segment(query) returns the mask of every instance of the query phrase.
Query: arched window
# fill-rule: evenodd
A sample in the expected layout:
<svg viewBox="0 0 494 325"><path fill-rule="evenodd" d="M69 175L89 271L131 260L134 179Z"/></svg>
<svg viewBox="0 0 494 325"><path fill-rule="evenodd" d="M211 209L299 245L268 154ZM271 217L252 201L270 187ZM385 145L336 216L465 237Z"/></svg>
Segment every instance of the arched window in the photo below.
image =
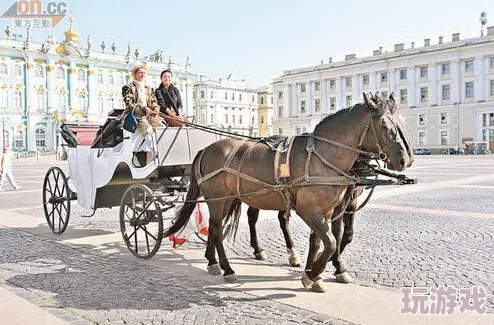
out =
<svg viewBox="0 0 494 325"><path fill-rule="evenodd" d="M15 64L13 68L13 75L17 77L21 77L22 75L22 69L21 65L17 64Z"/></svg>
<svg viewBox="0 0 494 325"><path fill-rule="evenodd" d="M22 95L22 91L20 90L16 90L14 93L14 108L18 110L20 110L22 109L22 105L23 101L22 100L23 96Z"/></svg>
<svg viewBox="0 0 494 325"><path fill-rule="evenodd" d="M232 124L236 124L236 120L235 115L232 115Z"/></svg>
<svg viewBox="0 0 494 325"><path fill-rule="evenodd" d="M8 87L7 89L5 84L5 88L0 89L0 108L5 110L6 109L7 109L9 105L8 104L8 100L9 94Z"/></svg>
<svg viewBox="0 0 494 325"><path fill-rule="evenodd" d="M103 97L99 96L97 99L97 105L98 111L99 113L103 113L104 109L104 101Z"/></svg>
<svg viewBox="0 0 494 325"><path fill-rule="evenodd" d="M85 83L86 81L86 74L83 70L79 69L77 75L78 81L81 82Z"/></svg>
<svg viewBox="0 0 494 325"><path fill-rule="evenodd" d="M110 74L108 77L108 81L110 85L113 85L114 83L114 76Z"/></svg>
<svg viewBox="0 0 494 325"><path fill-rule="evenodd" d="M239 124L242 124L242 115L239 115Z"/></svg>
<svg viewBox="0 0 494 325"><path fill-rule="evenodd" d="M252 126L254 126L255 122L255 118L253 117L252 116L251 125Z"/></svg>
<svg viewBox="0 0 494 325"><path fill-rule="evenodd" d="M17 130L15 134L14 146L16 150L22 150L25 148L24 141L24 132L21 130Z"/></svg>
<svg viewBox="0 0 494 325"><path fill-rule="evenodd" d="M126 81L125 76L121 75L119 77L119 82L120 86L121 86L125 85Z"/></svg>
<svg viewBox="0 0 494 325"><path fill-rule="evenodd" d="M97 83L102 84L103 84L103 75L100 73L98 73L97 76Z"/></svg>
<svg viewBox="0 0 494 325"><path fill-rule="evenodd" d="M87 106L87 99L85 95L86 94L81 93L78 98L79 104L79 108L82 110L86 108Z"/></svg>
<svg viewBox="0 0 494 325"><path fill-rule="evenodd" d="M35 77L43 78L44 76L44 68L40 65L38 65L40 64L36 65L34 69L35 75Z"/></svg>
<svg viewBox="0 0 494 325"><path fill-rule="evenodd" d="M115 102L113 97L110 97L108 100L109 105L109 109L112 110L115 108Z"/></svg>
<svg viewBox="0 0 494 325"><path fill-rule="evenodd" d="M58 96L58 109L60 112L64 112L67 104L66 95L62 93L61 92Z"/></svg>
<svg viewBox="0 0 494 325"><path fill-rule="evenodd" d="M38 110L45 110L46 108L46 97L44 91L39 91L37 95L37 102Z"/></svg>
<svg viewBox="0 0 494 325"><path fill-rule="evenodd" d="M7 65L6 63L0 63L0 75L6 75L8 74L8 70Z"/></svg>
<svg viewBox="0 0 494 325"><path fill-rule="evenodd" d="M56 74L57 78L57 79L64 80L65 80L66 76L65 69L62 67L58 67L57 70Z"/></svg>
<svg viewBox="0 0 494 325"><path fill-rule="evenodd" d="M45 149L46 147L46 134L44 129L39 127L39 128L36 129L35 133L36 147L39 149Z"/></svg>
<svg viewBox="0 0 494 325"><path fill-rule="evenodd" d="M212 114L210 114L210 124L214 124L214 115Z"/></svg>

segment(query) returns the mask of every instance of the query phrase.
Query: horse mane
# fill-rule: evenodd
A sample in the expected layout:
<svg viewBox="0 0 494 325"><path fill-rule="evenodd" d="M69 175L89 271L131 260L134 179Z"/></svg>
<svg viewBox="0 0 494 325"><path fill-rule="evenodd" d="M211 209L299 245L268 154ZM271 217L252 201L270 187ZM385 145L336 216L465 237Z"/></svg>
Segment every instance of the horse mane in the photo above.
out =
<svg viewBox="0 0 494 325"><path fill-rule="evenodd" d="M358 103L356 104L346 108L341 109L333 113L326 116L315 126L314 133L324 124L330 121L339 119L345 117L349 112L354 111L360 109L362 109L365 104L363 103Z"/></svg>

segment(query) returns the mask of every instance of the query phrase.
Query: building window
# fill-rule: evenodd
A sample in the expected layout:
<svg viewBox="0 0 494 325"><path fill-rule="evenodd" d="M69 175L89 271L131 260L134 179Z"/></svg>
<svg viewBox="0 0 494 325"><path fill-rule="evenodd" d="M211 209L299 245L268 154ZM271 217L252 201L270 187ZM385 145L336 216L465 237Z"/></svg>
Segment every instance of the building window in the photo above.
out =
<svg viewBox="0 0 494 325"><path fill-rule="evenodd" d="M86 81L86 73L82 70L79 69L77 73L77 78L79 82L85 83Z"/></svg>
<svg viewBox="0 0 494 325"><path fill-rule="evenodd" d="M242 125L243 124L243 120L242 115L239 115L239 124Z"/></svg>
<svg viewBox="0 0 494 325"><path fill-rule="evenodd" d="M494 80L490 80L490 96L494 96Z"/></svg>
<svg viewBox="0 0 494 325"><path fill-rule="evenodd" d="M440 134L440 139L441 145L447 145L448 143L448 132L446 131L441 131Z"/></svg>
<svg viewBox="0 0 494 325"><path fill-rule="evenodd" d="M279 106L278 109L278 117L282 118L283 116L283 106Z"/></svg>
<svg viewBox="0 0 494 325"><path fill-rule="evenodd" d="M210 114L210 124L213 125L214 123L214 114Z"/></svg>
<svg viewBox="0 0 494 325"><path fill-rule="evenodd" d="M85 95L83 94L79 94L78 98L79 104L79 108L83 110L84 109L87 107L87 100Z"/></svg>
<svg viewBox="0 0 494 325"><path fill-rule="evenodd" d="M346 79L345 77L345 87L347 88L351 88L352 86L352 79L351 77L347 77Z"/></svg>
<svg viewBox="0 0 494 325"><path fill-rule="evenodd" d="M315 91L319 91L320 89L320 82L318 81L316 82L315 83Z"/></svg>
<svg viewBox="0 0 494 325"><path fill-rule="evenodd" d="M400 92L400 103L402 104L406 104L407 102L407 89L401 89Z"/></svg>
<svg viewBox="0 0 494 325"><path fill-rule="evenodd" d="M319 112L320 110L320 99L315 99L315 105L314 103L315 111L315 112Z"/></svg>
<svg viewBox="0 0 494 325"><path fill-rule="evenodd" d="M114 79L113 75L110 74L108 77L108 82L110 85L114 85ZM154 88L156 88L154 83L153 89Z"/></svg>
<svg viewBox="0 0 494 325"><path fill-rule="evenodd" d="M44 70L42 66L40 65L36 65L34 70L35 74L35 77L44 78Z"/></svg>
<svg viewBox="0 0 494 325"><path fill-rule="evenodd" d="M306 85L304 84L300 84L300 91L301 93L305 93L306 91Z"/></svg>
<svg viewBox="0 0 494 325"><path fill-rule="evenodd" d="M278 129L278 134L283 134L283 129L281 128Z"/></svg>
<svg viewBox="0 0 494 325"><path fill-rule="evenodd" d="M428 76L428 67L420 67L420 77L423 78L427 78Z"/></svg>
<svg viewBox="0 0 494 325"><path fill-rule="evenodd" d="M381 92L381 96L383 99L387 99L388 97L388 92L387 91L383 91Z"/></svg>
<svg viewBox="0 0 494 325"><path fill-rule="evenodd" d="M332 97L331 99L330 97L330 109L332 110L336 110L336 98Z"/></svg>
<svg viewBox="0 0 494 325"><path fill-rule="evenodd" d="M46 148L46 137L45 130L41 128L37 128L35 132L36 147L39 149L43 149Z"/></svg>
<svg viewBox="0 0 494 325"><path fill-rule="evenodd" d="M228 94L226 91L225 94L224 99L227 100L228 98Z"/></svg>
<svg viewBox="0 0 494 325"><path fill-rule="evenodd" d="M421 126L425 125L425 115L421 114L418 117L418 124Z"/></svg>
<svg viewBox="0 0 494 325"><path fill-rule="evenodd" d="M214 95L212 90L210 93L210 98L213 99L213 95Z"/></svg>
<svg viewBox="0 0 494 325"><path fill-rule="evenodd" d="M126 81L125 76L121 75L119 77L119 82L120 86L121 86L125 85Z"/></svg>
<svg viewBox="0 0 494 325"><path fill-rule="evenodd" d="M426 145L426 133L422 131L418 133L418 145L421 147L425 145Z"/></svg>
<svg viewBox="0 0 494 325"><path fill-rule="evenodd" d="M473 72L474 70L474 61L472 60L468 60L466 61L465 62L465 72Z"/></svg>
<svg viewBox="0 0 494 325"><path fill-rule="evenodd" d="M421 102L428 102L428 87L424 87L420 88L420 96L421 96L420 98Z"/></svg>
<svg viewBox="0 0 494 325"><path fill-rule="evenodd" d="M200 93L200 98L203 99L205 98L205 91L201 90Z"/></svg>
<svg viewBox="0 0 494 325"><path fill-rule="evenodd" d="M0 91L0 108L1 108L5 110L7 109L9 105L8 104L8 100L9 94L8 89L3 89L1 90Z"/></svg>
<svg viewBox="0 0 494 325"><path fill-rule="evenodd" d="M407 78L407 70L405 69L403 69L399 71L400 75L400 80L406 80Z"/></svg>
<svg viewBox="0 0 494 325"><path fill-rule="evenodd" d="M300 103L301 113L305 113L306 111L306 101L302 100Z"/></svg>
<svg viewBox="0 0 494 325"><path fill-rule="evenodd" d="M65 69L61 67L58 67L57 70L56 74L57 78L57 79L64 80L65 80L66 75L65 74Z"/></svg>
<svg viewBox="0 0 494 325"><path fill-rule="evenodd" d="M38 92L37 97L37 102L38 110L43 110L43 112L46 108L46 97L44 92Z"/></svg>
<svg viewBox="0 0 494 325"><path fill-rule="evenodd" d="M489 60L489 65L490 69L494 69L494 57L491 57Z"/></svg>
<svg viewBox="0 0 494 325"><path fill-rule="evenodd" d="M442 85L442 100L450 100L450 85Z"/></svg>
<svg viewBox="0 0 494 325"><path fill-rule="evenodd" d="M232 124L236 124L236 120L235 115L232 114Z"/></svg>
<svg viewBox="0 0 494 325"><path fill-rule="evenodd" d="M442 75L449 75L450 73L450 64L448 63L446 63L441 65L441 71Z"/></svg>
<svg viewBox="0 0 494 325"><path fill-rule="evenodd" d="M22 108L22 92L17 90L17 91L14 92L14 108L18 110L21 110Z"/></svg>
<svg viewBox="0 0 494 325"><path fill-rule="evenodd" d="M387 82L388 78L387 74L388 73L384 72L382 73L381 73L380 77L381 83L383 83Z"/></svg>
<svg viewBox="0 0 494 325"><path fill-rule="evenodd" d="M62 93L58 95L58 108L59 112L61 112L65 111L66 103L66 98L65 94Z"/></svg>
<svg viewBox="0 0 494 325"><path fill-rule="evenodd" d="M103 84L103 75L100 73L98 73L97 76L97 83L102 84Z"/></svg>
<svg viewBox="0 0 494 325"><path fill-rule="evenodd" d="M448 117L447 113L441 113L440 118L440 124L446 124L448 123L448 119L446 118Z"/></svg>
<svg viewBox="0 0 494 325"><path fill-rule="evenodd" d="M229 122L228 114L225 114L224 118L225 116L225 124L228 124Z"/></svg>
<svg viewBox="0 0 494 325"><path fill-rule="evenodd" d="M260 104L263 105L264 103L264 97L261 96L260 100Z"/></svg>
<svg viewBox="0 0 494 325"><path fill-rule="evenodd" d="M251 97L251 101L254 102L255 102L255 97L253 94Z"/></svg>
<svg viewBox="0 0 494 325"><path fill-rule="evenodd" d="M346 96L346 106L349 107L352 105L352 96L350 95L348 96Z"/></svg>
<svg viewBox="0 0 494 325"><path fill-rule="evenodd" d="M363 75L362 78L362 84L364 85L368 85L369 83L369 75L367 74L365 75Z"/></svg>
<svg viewBox="0 0 494 325"><path fill-rule="evenodd" d="M232 93L231 100L235 100L235 93Z"/></svg>
<svg viewBox="0 0 494 325"><path fill-rule="evenodd" d="M16 77L21 77L22 75L22 69L21 65L17 64L15 64L13 68L13 75Z"/></svg>
<svg viewBox="0 0 494 325"><path fill-rule="evenodd" d="M466 82L465 85L465 98L473 98L474 94L474 83L472 82Z"/></svg>
<svg viewBox="0 0 494 325"><path fill-rule="evenodd" d="M0 63L0 75L6 75L8 74L8 70L7 65L6 63Z"/></svg>
<svg viewBox="0 0 494 325"><path fill-rule="evenodd" d="M329 82L330 87L328 88L332 89L335 89L336 87L336 83L335 79L330 79Z"/></svg>
<svg viewBox="0 0 494 325"><path fill-rule="evenodd" d="M16 150L23 150L25 146L24 143L24 132L20 130L17 130L15 134L15 143L14 143Z"/></svg>
<svg viewBox="0 0 494 325"><path fill-rule="evenodd" d="M278 95L278 99L283 99L283 92L279 92Z"/></svg>

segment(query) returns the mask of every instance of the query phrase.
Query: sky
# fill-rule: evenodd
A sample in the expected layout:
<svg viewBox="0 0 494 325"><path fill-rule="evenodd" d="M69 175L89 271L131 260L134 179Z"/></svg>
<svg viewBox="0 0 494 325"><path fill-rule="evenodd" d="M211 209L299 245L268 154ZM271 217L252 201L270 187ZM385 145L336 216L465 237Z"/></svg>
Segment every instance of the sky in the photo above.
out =
<svg viewBox="0 0 494 325"><path fill-rule="evenodd" d="M184 64L189 55L193 73L215 79L233 74L235 79L245 79L248 84L254 86L266 86L286 70L316 65L332 57L334 62L344 60L345 55L354 53L359 57L371 56L372 52L382 46L384 51L393 51L395 43L404 43L407 48L414 42L416 47L422 46L424 38L431 38L431 44L437 44L439 36L444 36L444 41L451 41L451 34L459 31L461 39L480 36L480 12L487 12L487 26L494 26L494 0L417 0L404 2L395 0L352 1L312 0L217 1L185 0L174 1L154 0L63 0L67 5L69 14L74 18L74 27L79 33L82 47L86 47L86 37L91 34L93 47L97 49L103 40L107 44L107 52L112 42L116 43L116 51L125 54L130 40L133 53L136 46L142 56L154 53L157 49L163 50L163 57ZM38 29L33 31L34 39L41 42L51 33L60 41L64 38L63 33L68 27L70 21L66 18L53 29ZM7 10L16 0L0 0L0 14ZM13 28L13 20L0 19L0 27L2 32L8 24ZM13 33L25 33L22 29L16 28ZM42 0L45 5L49 0Z"/></svg>

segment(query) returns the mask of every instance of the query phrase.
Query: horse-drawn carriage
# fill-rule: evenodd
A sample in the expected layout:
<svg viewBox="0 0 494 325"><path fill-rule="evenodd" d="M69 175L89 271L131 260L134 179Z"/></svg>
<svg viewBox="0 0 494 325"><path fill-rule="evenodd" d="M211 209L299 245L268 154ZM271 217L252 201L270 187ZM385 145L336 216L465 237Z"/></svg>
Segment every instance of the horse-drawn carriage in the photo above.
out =
<svg viewBox="0 0 494 325"><path fill-rule="evenodd" d="M158 128L152 136L152 149L145 153L145 157L139 157L136 149L144 138L136 133L130 133L117 124L115 118L120 112L111 113L105 126L95 125L63 124L59 130L66 143L66 149L70 175L66 175L60 167L52 167L47 171L43 185L43 202L45 217L50 228L54 233L62 234L68 226L71 210L71 201L76 200L82 208L95 210L99 208L120 206L120 225L124 241L131 252L138 257L151 258L159 249L163 236L163 213L173 207L178 197L173 193L187 191L187 177L190 173L191 164L198 151L219 139L220 135L186 127L176 127Z"/></svg>
<svg viewBox="0 0 494 325"><path fill-rule="evenodd" d="M44 180L43 199L46 218L52 231L60 234L67 228L70 212L70 201L75 199L84 207L93 209L120 205L120 224L124 241L131 252L138 257L149 258L157 252L163 237L179 232L186 226L197 203L197 198L202 194L208 205L210 220L206 253L209 274L220 274L223 269L225 281L235 281L235 274L228 261L223 246L225 229L237 229L241 202L257 209L285 211L295 210L311 229L309 253L302 283L320 292L324 291L320 276L330 258L338 262L337 272L345 273L338 259L346 244L341 241L342 231L346 231L342 216L352 201L356 203L355 187L414 183L410 178L368 165L359 171L355 170L357 158L362 155L365 161L372 159L383 161L391 170L402 171L413 163L413 154L393 97L383 99L377 95L369 98L364 93L364 103L342 110L323 119L315 128L314 132L297 136L290 145L287 137L280 137L275 149L263 139L220 139L219 132L205 133L202 126L157 129L153 153L144 157L145 163L133 152L141 137L117 128L115 132L104 132L104 128L92 143L78 143L76 136L70 134L63 136L69 144L68 155L71 178L74 182L74 188L70 187L66 175L57 167L50 168ZM170 227L163 229L162 213L174 206L173 190L187 191L185 202ZM291 171L291 177L282 181L273 168L279 159L281 141L287 144L289 152L284 163L290 159L291 165L285 164L285 171ZM73 130L84 135L84 130L68 125L68 131ZM390 177L385 180L369 178L379 175ZM92 126L94 132L100 128ZM320 253L321 241L324 247Z"/></svg>

